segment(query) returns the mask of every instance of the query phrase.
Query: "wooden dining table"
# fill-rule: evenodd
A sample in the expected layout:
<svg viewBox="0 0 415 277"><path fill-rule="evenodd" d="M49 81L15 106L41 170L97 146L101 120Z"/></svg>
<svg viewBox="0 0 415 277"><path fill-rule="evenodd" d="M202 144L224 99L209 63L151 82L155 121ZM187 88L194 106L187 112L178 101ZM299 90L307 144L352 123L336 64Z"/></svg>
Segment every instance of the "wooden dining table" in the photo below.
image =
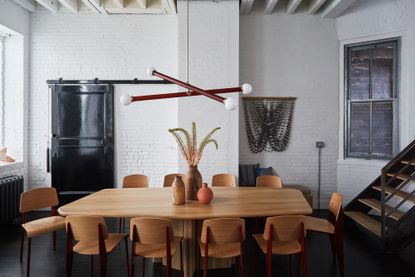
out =
<svg viewBox="0 0 415 277"><path fill-rule="evenodd" d="M213 187L214 196L212 202L206 205L193 201L186 201L186 205L172 205L172 191L171 187L161 188L149 188L107 189L102 190L63 206L57 210L62 216L75 215L92 215L110 218L154 217L173 219L174 233L184 237L183 244L184 276L188 277L192 276L195 269L195 245L197 241L197 235L201 220L211 218L235 217L248 218L266 217L280 215L303 215L312 213L312 209L300 191L293 189L281 189L258 187ZM229 266L229 262L212 259L209 266L214 267ZM173 267L179 269L179 260L176 256L173 260Z"/></svg>

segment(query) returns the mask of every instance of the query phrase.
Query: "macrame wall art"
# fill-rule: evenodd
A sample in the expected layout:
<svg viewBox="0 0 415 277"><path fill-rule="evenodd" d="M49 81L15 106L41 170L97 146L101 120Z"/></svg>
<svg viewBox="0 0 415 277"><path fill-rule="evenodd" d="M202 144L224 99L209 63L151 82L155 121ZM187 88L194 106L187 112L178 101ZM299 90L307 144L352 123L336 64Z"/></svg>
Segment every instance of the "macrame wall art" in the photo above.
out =
<svg viewBox="0 0 415 277"><path fill-rule="evenodd" d="M270 152L274 151L281 152L287 148L289 141L293 117L295 101L296 97L242 97L245 117L247 135L250 149L254 153L258 153L264 151Z"/></svg>

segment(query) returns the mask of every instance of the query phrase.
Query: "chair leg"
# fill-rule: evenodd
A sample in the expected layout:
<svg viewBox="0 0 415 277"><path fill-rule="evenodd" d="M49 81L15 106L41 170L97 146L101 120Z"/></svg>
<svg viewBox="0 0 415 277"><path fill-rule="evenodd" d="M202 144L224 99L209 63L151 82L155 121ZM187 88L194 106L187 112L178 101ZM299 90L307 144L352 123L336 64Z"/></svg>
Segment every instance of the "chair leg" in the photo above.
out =
<svg viewBox="0 0 415 277"><path fill-rule="evenodd" d="M201 272L200 265L200 257L201 257L200 253L195 253L196 257L196 263L197 277L200 277L200 270Z"/></svg>
<svg viewBox="0 0 415 277"><path fill-rule="evenodd" d="M119 225L118 232L121 233L122 222L122 218L119 218L118 221L119 221Z"/></svg>
<svg viewBox="0 0 415 277"><path fill-rule="evenodd" d="M208 258L206 255L204 258L204 275L202 276L207 277L208 263Z"/></svg>
<svg viewBox="0 0 415 277"><path fill-rule="evenodd" d="M106 277L107 269L107 255L105 254L100 254L100 276L102 277Z"/></svg>
<svg viewBox="0 0 415 277"><path fill-rule="evenodd" d="M31 238L28 238L28 249L27 264L27 272L26 276L29 277L30 275L30 265L31 249Z"/></svg>
<svg viewBox="0 0 415 277"><path fill-rule="evenodd" d="M125 244L126 255L127 271L127 276L129 276L129 272L130 268L129 263L128 246L128 244L127 237L124 238Z"/></svg>
<svg viewBox="0 0 415 277"><path fill-rule="evenodd" d="M183 250L182 247L182 242L180 242L180 264L181 276L184 277L183 263L182 250Z"/></svg>
<svg viewBox="0 0 415 277"><path fill-rule="evenodd" d="M334 235L332 234L329 235L330 240L331 248L333 259L335 262L336 254L336 240Z"/></svg>
<svg viewBox="0 0 415 277"><path fill-rule="evenodd" d="M142 277L145 277L145 257L143 257L142 260Z"/></svg>
<svg viewBox="0 0 415 277"><path fill-rule="evenodd" d="M244 260L243 255L242 253L239 257L239 276L242 277L244 276Z"/></svg>
<svg viewBox="0 0 415 277"><path fill-rule="evenodd" d="M272 275L272 253L268 252L266 254L266 275L267 277L271 277Z"/></svg>
<svg viewBox="0 0 415 277"><path fill-rule="evenodd" d="M289 255L289 266L290 276L293 277L294 277L293 264L293 255Z"/></svg>
<svg viewBox="0 0 415 277"><path fill-rule="evenodd" d="M94 256L92 254L90 257L90 273L91 277L93 277L94 260Z"/></svg>
<svg viewBox="0 0 415 277"><path fill-rule="evenodd" d="M307 277L308 276L307 267L307 261L306 252L301 252L301 259L302 271L302 275L303 277Z"/></svg>
<svg viewBox="0 0 415 277"><path fill-rule="evenodd" d="M24 246L25 232L21 226L21 238L20 253L20 263L22 263L23 259L23 252Z"/></svg>
<svg viewBox="0 0 415 277"><path fill-rule="evenodd" d="M54 231L52 232L53 246L53 250L56 251L56 231Z"/></svg>
<svg viewBox="0 0 415 277"><path fill-rule="evenodd" d="M337 236L336 239L336 249L339 266L340 274L343 277L344 277L344 248L343 241L341 236Z"/></svg>

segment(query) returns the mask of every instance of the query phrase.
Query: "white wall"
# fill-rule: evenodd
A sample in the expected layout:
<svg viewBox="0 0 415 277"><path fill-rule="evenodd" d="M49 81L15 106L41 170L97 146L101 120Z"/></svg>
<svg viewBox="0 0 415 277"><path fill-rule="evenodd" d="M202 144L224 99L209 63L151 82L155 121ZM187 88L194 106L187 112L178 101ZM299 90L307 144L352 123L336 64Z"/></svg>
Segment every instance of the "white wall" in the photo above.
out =
<svg viewBox="0 0 415 277"><path fill-rule="evenodd" d="M190 59L189 76L189 82L204 89L238 86L239 70L239 1L234 0L217 2L209 1L189 1L189 20L190 25L189 34L189 55ZM212 129L218 126L222 128L214 136L219 145L219 150L215 150L214 144L207 146L199 166L204 182L210 183L212 175L220 173L230 173L238 176L238 154L239 120L238 111L227 111L222 104L202 96L183 98L179 100L179 126L189 129L192 121L197 122L199 139ZM187 9L185 1L178 1L179 23L179 75L181 79L186 80L186 35ZM187 173L187 165L182 157L179 156L180 172ZM237 101L238 95L223 94L224 97L234 97Z"/></svg>
<svg viewBox="0 0 415 277"><path fill-rule="evenodd" d="M413 123L415 119L415 113L412 107L415 102L415 95L413 91L415 87L415 47L415 22L413 15L415 12L415 2L412 0L380 0L376 1L360 1L342 16L336 20L336 26L338 38L342 45L350 43L369 41L386 38L402 37L401 60L401 78L399 94L400 130L400 149L404 148L407 144L413 140L415 136L415 126ZM344 194L346 202L352 199L359 192L364 188L368 186L373 179L380 174L380 170L385 163L384 161L370 161L349 159L345 160L340 159L338 162L338 190ZM340 139L342 136L342 120L340 120ZM343 82L341 78L340 83L340 94L343 90L342 85ZM344 62L340 60L340 68ZM340 71L340 78L344 77ZM338 150L342 153L342 146ZM344 145L340 140L340 146ZM340 107L344 104L339 103Z"/></svg>
<svg viewBox="0 0 415 277"><path fill-rule="evenodd" d="M318 152L315 146L316 141L322 141L326 144L322 151L321 205L324 208L332 192L336 190L336 165L338 150L338 54L337 37L333 19L323 19L319 16L309 16L302 12L291 15L286 14L285 10L276 12L271 15L264 15L262 7L248 15L242 15L240 19L240 81L252 83L254 90L252 96L290 96L297 97L290 141L287 149L282 152L262 152L254 155L249 149L242 106L240 112L240 164L260 163L262 167L272 166L282 178L284 184L302 184L310 188L314 195L314 202L316 207L316 201L318 161Z"/></svg>
<svg viewBox="0 0 415 277"><path fill-rule="evenodd" d="M54 14L38 6L37 11L32 16L31 59L30 130L30 186L36 187L50 184L50 177L46 172L45 154L49 134L48 127L48 88L45 80L58 78L71 79L92 79L96 77L103 79L146 79L145 70L148 66L154 66L163 72L177 75L177 15L118 15L104 16L85 11L75 15L67 13ZM138 85L130 86L124 85L115 87L114 105L115 109L115 145L117 181L119 185L123 176L133 173L143 173L149 176L151 186L162 186L162 175L177 171L178 163L177 146L167 129L178 125L177 112L177 100L165 100L134 103L128 107L120 105L119 96L124 93L135 95L165 91L171 91L175 89L172 85Z"/></svg>
<svg viewBox="0 0 415 277"><path fill-rule="evenodd" d="M13 149L11 154L15 154L17 158L21 161L23 160L23 165L21 164L10 166L0 167L0 175L19 174L25 174L25 183L27 186L28 176L28 106L29 82L29 52L30 30L30 14L26 11L9 0L0 0L0 26L3 26L5 31L13 35L9 45L13 49L8 49L14 51L19 50L23 57L21 57L17 63L15 59L13 62L18 64L20 61L20 68L18 72L19 76L17 85L9 83L8 87L18 89L20 105L24 105L16 108L17 112L16 117L19 121L19 129L15 132L23 132L18 136L21 140L19 141L20 149ZM8 113L7 115L10 119L10 110L4 110ZM14 46L20 48L20 50L15 48ZM8 93L15 93L13 91Z"/></svg>

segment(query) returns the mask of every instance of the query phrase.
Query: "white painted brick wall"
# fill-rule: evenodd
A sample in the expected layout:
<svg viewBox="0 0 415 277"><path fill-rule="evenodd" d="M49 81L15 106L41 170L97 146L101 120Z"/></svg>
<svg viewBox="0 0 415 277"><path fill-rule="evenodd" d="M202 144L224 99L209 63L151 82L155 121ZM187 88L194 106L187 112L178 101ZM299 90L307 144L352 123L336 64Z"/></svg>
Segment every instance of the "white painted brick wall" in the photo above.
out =
<svg viewBox="0 0 415 277"><path fill-rule="evenodd" d="M253 85L254 90L252 96L290 96L297 97L290 141L287 149L283 152L265 152L254 154L249 149L245 126L245 118L242 107L240 113L240 162L246 164L259 163L263 167L272 166L282 178L284 183L303 184L312 190L314 198L314 206L317 206L317 191L318 151L315 145L316 140L325 142L325 146L322 151L321 207L325 207L332 192L337 190L336 181L336 163L338 156L338 49L334 20L328 19L323 19L318 16L308 16L302 12L291 15L287 15L284 11L275 13L271 15L264 15L262 10L248 15L241 15L240 22L240 79Z"/></svg>
<svg viewBox="0 0 415 277"><path fill-rule="evenodd" d="M121 79L146 78L145 69L149 66L155 66L161 71L174 75L177 74L177 15L119 15L103 16L84 11L74 15L67 13L53 14L38 6L37 11L32 15L31 22L32 31L31 44L30 142L30 186L35 187L44 186L50 183L50 177L46 172L45 152L48 138L48 91L46 80L62 77L66 79ZM166 129L177 126L177 100L164 100L135 103L127 107L119 103L120 94L126 93L137 95L165 91L175 91L173 85L123 85L115 87L115 133L116 175L117 183L121 184L122 176L133 173L143 173L149 176L151 186L162 186L162 175L177 171L177 146Z"/></svg>

